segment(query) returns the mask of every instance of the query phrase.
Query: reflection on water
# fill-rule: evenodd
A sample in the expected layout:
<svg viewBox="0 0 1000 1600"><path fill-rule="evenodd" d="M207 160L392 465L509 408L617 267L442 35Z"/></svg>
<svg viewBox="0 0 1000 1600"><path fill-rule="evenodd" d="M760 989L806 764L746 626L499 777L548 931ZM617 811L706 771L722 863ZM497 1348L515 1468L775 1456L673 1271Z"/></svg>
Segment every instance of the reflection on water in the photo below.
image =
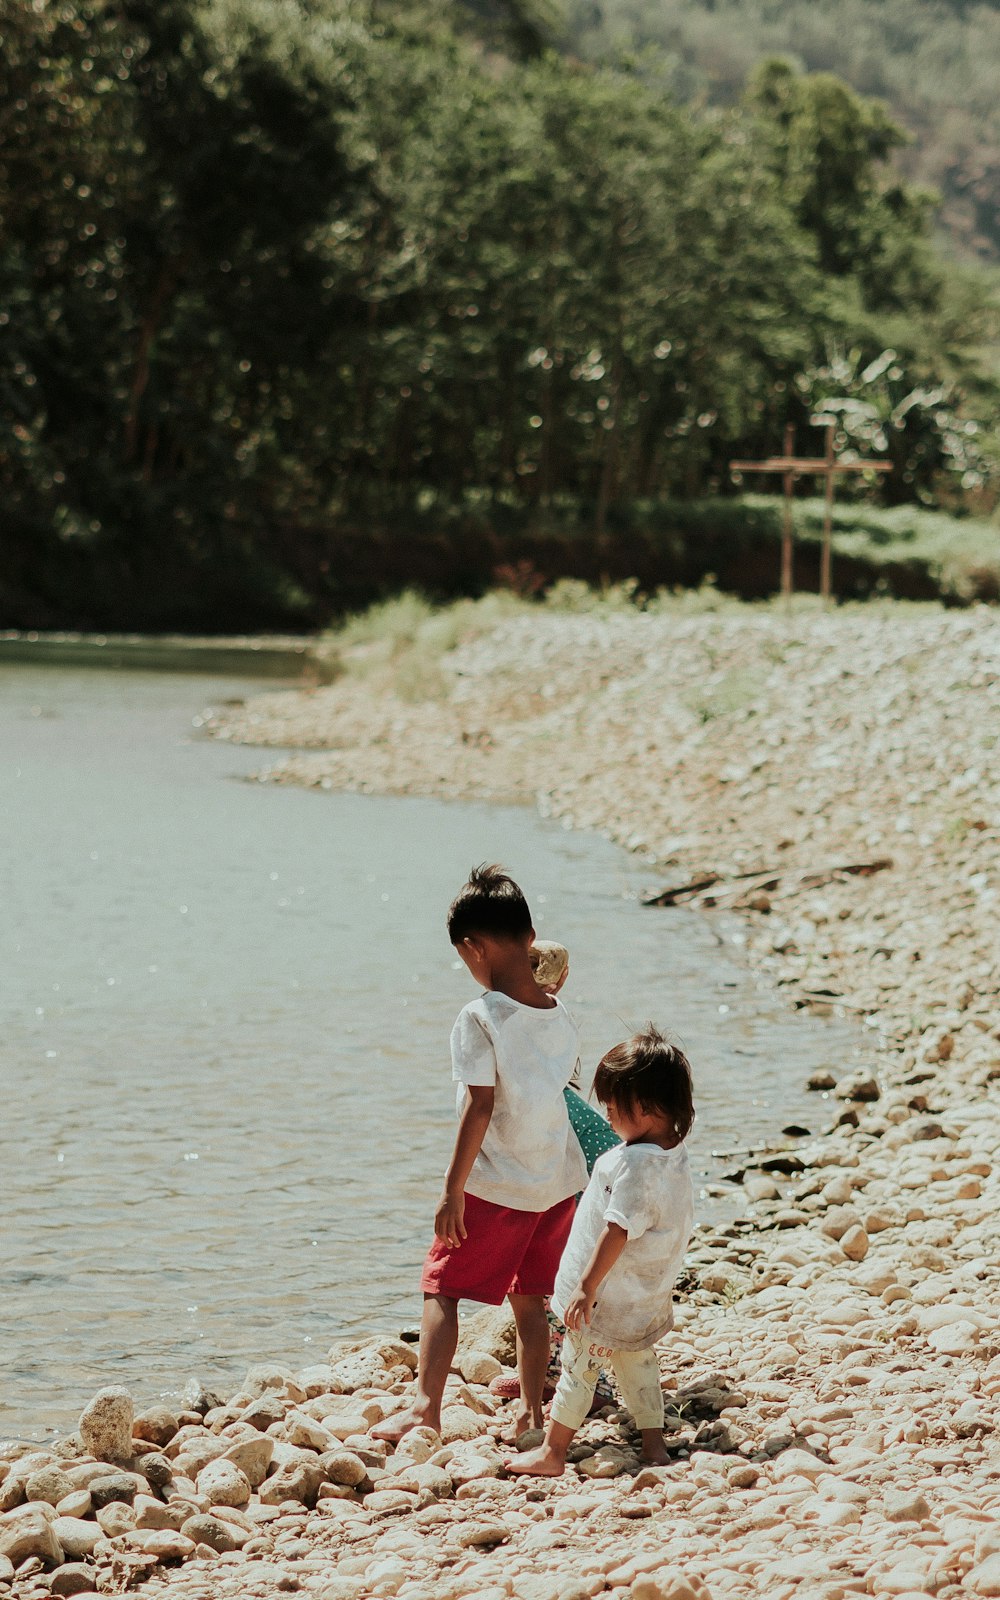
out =
<svg viewBox="0 0 1000 1600"><path fill-rule="evenodd" d="M623 851L516 809L318 793L238 782L260 765L260 754L199 739L193 721L205 705L241 691L231 680L0 667L0 813L5 912L0 938L0 1070L4 1224L0 1241L0 1433L32 1435L71 1425L82 1401L100 1383L128 1381L141 1399L178 1388L195 1371L207 1379L239 1376L251 1359L320 1360L330 1339L355 1330L392 1329L418 1316L417 1275L453 1130L447 1039L454 1013L475 993L444 935L444 909L473 861L503 859L528 890L539 932L570 945L573 971L565 997L581 1022L586 1063L649 1016L675 1029L694 1060L700 1117L692 1143L697 1170L709 1175L712 1147L739 1145L807 1112L802 1084L809 1069L850 1056L854 1037L845 1026L793 1017L759 989L711 923L693 913L643 910L635 899L647 877Z"/></svg>

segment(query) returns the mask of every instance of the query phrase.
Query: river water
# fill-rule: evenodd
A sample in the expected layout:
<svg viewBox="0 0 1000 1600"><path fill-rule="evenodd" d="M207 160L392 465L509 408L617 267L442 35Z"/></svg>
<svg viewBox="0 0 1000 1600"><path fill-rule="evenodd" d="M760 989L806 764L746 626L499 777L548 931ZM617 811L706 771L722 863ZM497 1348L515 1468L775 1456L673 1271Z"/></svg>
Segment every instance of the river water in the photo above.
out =
<svg viewBox="0 0 1000 1600"><path fill-rule="evenodd" d="M639 905L650 871L601 838L569 832L522 809L316 792L248 783L262 754L201 738L196 723L205 706L252 690L240 680L7 666L0 668L0 858L3 868L0 1015L0 1436L38 1437L70 1427L92 1390L111 1381L129 1383L140 1402L177 1392L191 1375L222 1384L257 1359L308 1365L345 1333L394 1330L419 1318L418 1271L454 1127L447 1040L453 1017L474 992L444 933L444 909L473 862L504 860L529 892L538 932L570 946L573 972L564 996L581 1021L585 1064L651 1016L677 1033L694 1061L699 1116L691 1147L701 1183L719 1177L711 1152L772 1135L785 1121L828 1114L801 1086L818 1065L842 1070L856 1049L853 1029L793 1014L740 964L738 925ZM720 1203L705 1195L703 1217Z"/></svg>

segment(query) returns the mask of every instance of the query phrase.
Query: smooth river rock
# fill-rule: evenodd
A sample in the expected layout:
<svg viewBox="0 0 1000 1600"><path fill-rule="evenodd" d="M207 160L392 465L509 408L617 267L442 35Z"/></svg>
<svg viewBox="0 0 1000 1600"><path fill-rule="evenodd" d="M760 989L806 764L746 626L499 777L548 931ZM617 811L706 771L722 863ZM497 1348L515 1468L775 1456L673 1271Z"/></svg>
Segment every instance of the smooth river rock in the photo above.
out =
<svg viewBox="0 0 1000 1600"><path fill-rule="evenodd" d="M0 1529L0 1557L7 1557L16 1569L30 1557L37 1557L44 1562L56 1564L63 1560L63 1551L51 1522L42 1513L20 1516L12 1523Z"/></svg>

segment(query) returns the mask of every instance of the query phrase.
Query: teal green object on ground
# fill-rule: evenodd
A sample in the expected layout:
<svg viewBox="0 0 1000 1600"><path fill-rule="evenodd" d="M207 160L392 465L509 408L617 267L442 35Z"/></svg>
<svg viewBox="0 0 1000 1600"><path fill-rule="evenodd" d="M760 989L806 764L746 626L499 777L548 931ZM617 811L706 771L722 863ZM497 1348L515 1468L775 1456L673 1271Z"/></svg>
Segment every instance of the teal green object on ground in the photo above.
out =
<svg viewBox="0 0 1000 1600"><path fill-rule="evenodd" d="M574 1090L568 1087L564 1092L570 1121L584 1154L589 1176L596 1161L601 1155L621 1142L605 1118Z"/></svg>

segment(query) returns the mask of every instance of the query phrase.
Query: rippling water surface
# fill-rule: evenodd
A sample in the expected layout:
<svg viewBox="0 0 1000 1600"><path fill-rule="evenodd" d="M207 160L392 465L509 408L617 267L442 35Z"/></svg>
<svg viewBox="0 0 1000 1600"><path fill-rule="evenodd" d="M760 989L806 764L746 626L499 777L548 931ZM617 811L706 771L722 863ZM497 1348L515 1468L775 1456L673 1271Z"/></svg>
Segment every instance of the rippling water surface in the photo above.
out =
<svg viewBox="0 0 1000 1600"><path fill-rule="evenodd" d="M527 889L540 935L560 938L573 952L567 1000L581 1022L586 1064L650 1015L679 1033L695 1064L699 1119L692 1149L703 1179L718 1172L709 1152L769 1134L790 1116L822 1113L801 1091L808 1070L843 1063L855 1046L850 1029L792 1015L742 968L730 925L637 904L650 874L614 846L515 809L270 788L242 781L262 763L261 754L201 739L194 723L204 706L247 691L240 682L166 675L0 668L0 854L5 894L0 939L0 1218L0 1433L31 1437L72 1426L82 1401L101 1383L128 1382L141 1400L177 1390L192 1373L221 1382L255 1360L319 1361L332 1336L397 1327L418 1318L417 1274L453 1130L448 1035L455 1013L475 992L446 941L443 912L473 861L503 859Z"/></svg>

